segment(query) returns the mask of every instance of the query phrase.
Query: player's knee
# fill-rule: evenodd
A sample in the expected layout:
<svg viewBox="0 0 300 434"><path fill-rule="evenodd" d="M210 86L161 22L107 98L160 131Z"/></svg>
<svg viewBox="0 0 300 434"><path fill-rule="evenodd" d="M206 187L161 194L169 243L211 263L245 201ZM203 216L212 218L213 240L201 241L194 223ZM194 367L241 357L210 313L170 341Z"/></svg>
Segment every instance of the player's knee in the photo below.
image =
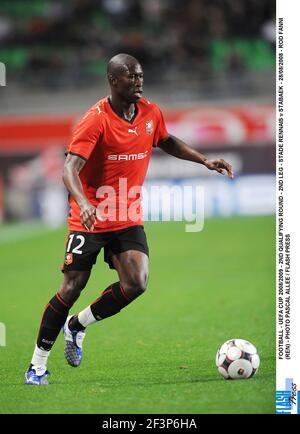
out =
<svg viewBox="0 0 300 434"><path fill-rule="evenodd" d="M63 299L67 302L71 304L72 304L77 300L85 286L87 281L86 278L80 275L76 275L69 278L64 281L62 286L60 290L60 293Z"/></svg>
<svg viewBox="0 0 300 434"><path fill-rule="evenodd" d="M135 298L144 293L147 287L148 278L148 274L146 273L141 272L134 275L124 284L124 288L127 293L133 298Z"/></svg>

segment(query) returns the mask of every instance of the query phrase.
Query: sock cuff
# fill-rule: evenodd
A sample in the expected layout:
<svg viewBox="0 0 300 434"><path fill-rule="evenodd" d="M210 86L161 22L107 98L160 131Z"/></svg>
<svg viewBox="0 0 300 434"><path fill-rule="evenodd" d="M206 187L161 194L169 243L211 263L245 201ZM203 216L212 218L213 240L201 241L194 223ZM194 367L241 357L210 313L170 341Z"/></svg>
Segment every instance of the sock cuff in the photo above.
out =
<svg viewBox="0 0 300 434"><path fill-rule="evenodd" d="M120 282L116 282L111 286L111 290L112 294L117 302L123 307L129 304L131 301L126 295L124 290L121 285Z"/></svg>
<svg viewBox="0 0 300 434"><path fill-rule="evenodd" d="M67 304L57 292L55 295L55 296L59 302L65 306L66 307L70 309L71 307L71 305Z"/></svg>
<svg viewBox="0 0 300 434"><path fill-rule="evenodd" d="M119 285L120 289L123 296L126 300L130 302L131 301L127 296L124 290L124 289L120 283Z"/></svg>
<svg viewBox="0 0 300 434"><path fill-rule="evenodd" d="M58 314L62 315L66 315L71 307L70 305L66 304L62 298L57 294L49 301L48 305L52 310Z"/></svg>

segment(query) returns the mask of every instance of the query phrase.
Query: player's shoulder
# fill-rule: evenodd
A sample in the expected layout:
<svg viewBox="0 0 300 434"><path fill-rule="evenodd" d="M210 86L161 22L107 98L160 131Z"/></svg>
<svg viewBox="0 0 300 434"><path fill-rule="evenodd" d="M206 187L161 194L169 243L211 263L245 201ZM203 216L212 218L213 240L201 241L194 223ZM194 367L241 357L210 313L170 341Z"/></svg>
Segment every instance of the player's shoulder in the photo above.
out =
<svg viewBox="0 0 300 434"><path fill-rule="evenodd" d="M98 101L85 112L81 117L78 124L76 125L80 128L98 128L104 125L105 121L106 110L105 109L105 98L102 99Z"/></svg>
<svg viewBox="0 0 300 434"><path fill-rule="evenodd" d="M93 106L90 107L86 113L86 114L95 116L101 118L105 117L106 114L107 116L107 97L105 97L96 102Z"/></svg>
<svg viewBox="0 0 300 434"><path fill-rule="evenodd" d="M160 111L160 109L158 105L147 99L141 98L139 101L139 108L144 112L151 113L149 112L155 113L159 113Z"/></svg>

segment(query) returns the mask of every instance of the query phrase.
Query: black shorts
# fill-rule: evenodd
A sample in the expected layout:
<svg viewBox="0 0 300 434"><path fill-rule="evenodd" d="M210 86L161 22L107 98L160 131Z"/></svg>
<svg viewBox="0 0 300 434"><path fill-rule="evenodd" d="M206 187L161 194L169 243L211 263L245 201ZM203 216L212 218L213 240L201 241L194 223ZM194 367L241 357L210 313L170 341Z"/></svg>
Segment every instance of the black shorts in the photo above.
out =
<svg viewBox="0 0 300 434"><path fill-rule="evenodd" d="M61 268L62 272L67 271L86 271L90 270L96 262L99 253L104 246L104 260L108 263L110 268L115 268L111 260L111 256L130 250L137 250L143 252L149 256L149 251L145 232L143 226L138 225L116 231L97 233L74 231L70 231L66 243L66 249L64 262Z"/></svg>

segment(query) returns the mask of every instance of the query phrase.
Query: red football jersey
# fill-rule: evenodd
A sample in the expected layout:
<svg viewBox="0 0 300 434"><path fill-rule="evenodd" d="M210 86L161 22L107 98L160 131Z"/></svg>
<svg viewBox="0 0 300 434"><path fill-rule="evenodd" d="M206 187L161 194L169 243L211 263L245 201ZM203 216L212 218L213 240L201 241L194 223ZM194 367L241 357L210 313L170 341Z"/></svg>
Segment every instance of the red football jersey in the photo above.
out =
<svg viewBox="0 0 300 434"><path fill-rule="evenodd" d="M92 232L103 232L123 229L130 226L142 224L141 205L141 190L147 170L153 146L157 146L158 142L168 136L163 116L159 108L154 104L144 99L140 99L136 105L137 113L132 124L115 114L107 97L98 102L88 110L77 126L67 152L78 155L87 160L79 175L82 183L84 193L88 199L97 209L95 226ZM70 213L68 220L70 230L86 231L80 220L80 208L71 196L69 197Z"/></svg>

